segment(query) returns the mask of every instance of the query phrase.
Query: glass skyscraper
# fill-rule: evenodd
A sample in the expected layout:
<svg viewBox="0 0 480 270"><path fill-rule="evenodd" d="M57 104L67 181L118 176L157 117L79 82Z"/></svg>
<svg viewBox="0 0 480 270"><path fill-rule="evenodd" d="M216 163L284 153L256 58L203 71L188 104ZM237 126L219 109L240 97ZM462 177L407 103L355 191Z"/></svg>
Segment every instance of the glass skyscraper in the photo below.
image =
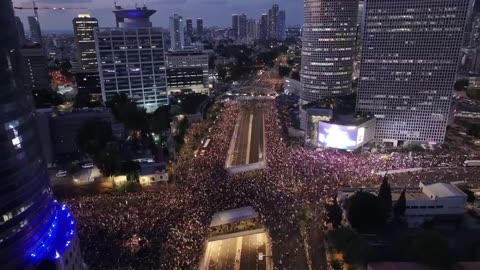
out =
<svg viewBox="0 0 480 270"><path fill-rule="evenodd" d="M377 141L391 142L395 145L403 141L412 141L438 143L443 142L450 110L453 88L455 81L464 31L470 0L367 0L365 8L365 24L363 34L363 44L357 100L357 111L374 113L377 119L376 136Z"/></svg>
<svg viewBox="0 0 480 270"><path fill-rule="evenodd" d="M42 158L41 151L36 132L35 116L31 94L27 92L24 86L23 63L19 48L18 34L16 30L13 8L10 0L0 1L0 69L0 171L1 175L0 200L0 269L31 269L41 264L48 264L50 269L82 269L83 264L73 217L67 208L58 204L53 197L46 166Z"/></svg>
<svg viewBox="0 0 480 270"><path fill-rule="evenodd" d="M324 97L336 96L349 94L351 91L351 84L353 64L353 60L355 49L357 16L358 10L358 0L305 0L304 19L304 23L302 39L301 80L302 84L301 99L305 102L312 102Z"/></svg>

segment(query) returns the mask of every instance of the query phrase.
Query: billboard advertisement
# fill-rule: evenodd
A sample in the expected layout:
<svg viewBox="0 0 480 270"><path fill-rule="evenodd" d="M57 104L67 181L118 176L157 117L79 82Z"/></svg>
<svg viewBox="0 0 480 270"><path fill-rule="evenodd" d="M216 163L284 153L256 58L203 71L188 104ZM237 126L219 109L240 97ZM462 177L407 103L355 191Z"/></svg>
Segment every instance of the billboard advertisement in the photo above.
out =
<svg viewBox="0 0 480 270"><path fill-rule="evenodd" d="M318 145L320 146L345 150L354 150L364 142L365 138L365 127L349 126L345 126L327 123L325 122L318 122Z"/></svg>

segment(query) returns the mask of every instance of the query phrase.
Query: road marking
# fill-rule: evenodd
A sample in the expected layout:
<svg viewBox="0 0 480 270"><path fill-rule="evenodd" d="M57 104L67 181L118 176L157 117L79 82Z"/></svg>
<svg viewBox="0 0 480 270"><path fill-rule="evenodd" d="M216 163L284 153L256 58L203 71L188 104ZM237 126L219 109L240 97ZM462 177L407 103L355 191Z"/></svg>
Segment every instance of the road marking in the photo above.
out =
<svg viewBox="0 0 480 270"><path fill-rule="evenodd" d="M249 159L251 144L252 127L253 119L253 114L250 115L249 124L248 137L247 146L246 159L246 163L244 164L249 164L250 159Z"/></svg>

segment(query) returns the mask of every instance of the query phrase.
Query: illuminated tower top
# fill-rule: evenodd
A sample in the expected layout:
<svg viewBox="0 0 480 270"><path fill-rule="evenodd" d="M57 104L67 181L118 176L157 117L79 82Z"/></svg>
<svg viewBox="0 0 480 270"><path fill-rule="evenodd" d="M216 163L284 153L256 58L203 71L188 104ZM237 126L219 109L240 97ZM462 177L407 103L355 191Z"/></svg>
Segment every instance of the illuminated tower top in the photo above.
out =
<svg viewBox="0 0 480 270"><path fill-rule="evenodd" d="M120 6L115 5L115 10L112 12L115 14L116 22L116 26L119 28L129 28L148 27L152 27L152 23L151 23L149 18L157 11L155 10L147 9L146 5L141 8L128 9L124 9Z"/></svg>

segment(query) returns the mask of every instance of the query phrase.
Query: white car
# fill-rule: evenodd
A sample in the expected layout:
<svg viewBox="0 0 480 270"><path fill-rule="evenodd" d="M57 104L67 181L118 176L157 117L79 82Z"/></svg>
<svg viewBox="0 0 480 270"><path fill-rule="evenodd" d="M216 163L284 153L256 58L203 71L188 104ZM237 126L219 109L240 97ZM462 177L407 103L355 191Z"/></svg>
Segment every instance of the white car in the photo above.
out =
<svg viewBox="0 0 480 270"><path fill-rule="evenodd" d="M91 163L85 163L87 164L83 164L81 167L85 169L93 168L95 166Z"/></svg>
<svg viewBox="0 0 480 270"><path fill-rule="evenodd" d="M58 171L55 176L58 178L62 178L67 176L67 172L63 170L59 171Z"/></svg>

